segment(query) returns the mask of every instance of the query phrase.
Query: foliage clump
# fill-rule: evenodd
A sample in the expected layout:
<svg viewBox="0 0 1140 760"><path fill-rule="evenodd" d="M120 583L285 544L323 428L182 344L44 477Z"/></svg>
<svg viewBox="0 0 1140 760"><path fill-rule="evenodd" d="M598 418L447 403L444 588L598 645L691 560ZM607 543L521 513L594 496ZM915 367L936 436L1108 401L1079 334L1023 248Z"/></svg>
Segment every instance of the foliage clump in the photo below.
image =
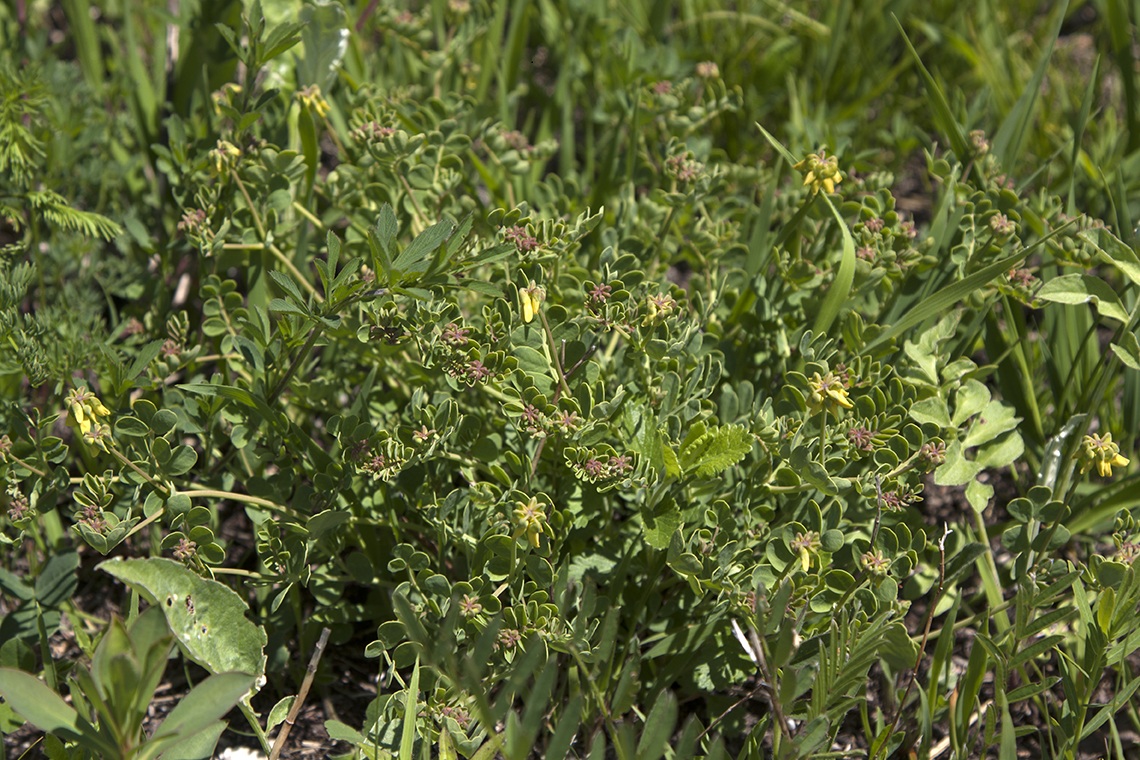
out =
<svg viewBox="0 0 1140 760"><path fill-rule="evenodd" d="M1140 412L1134 164L1140 144L1126 8L1115 2L1047 12L1018 3L974 17L945 3L892 6L900 19L834 2L782 7L781 18L711 4L453 2L347 9L338 3L186 3L165 14L110 5L98 15L66 2L53 17L64 30L0 9L0 516L0 731L20 742L39 728L49 757L206 757L247 729L266 752L281 752L311 688L333 702L347 673L375 694L338 703L319 729L348 757L696 757L973 756L991 747L1012 759L1020 742L1043 756L1072 757L1090 737L1121 750L1121 727L1134 717L1138 538L1133 459ZM1049 55L1089 13L1106 57L1090 71L1071 71ZM192 679L162 721L147 714L175 650ZM924 43L936 29L973 55L954 58ZM1118 100L1098 102L1106 79L1123 81Z"/></svg>

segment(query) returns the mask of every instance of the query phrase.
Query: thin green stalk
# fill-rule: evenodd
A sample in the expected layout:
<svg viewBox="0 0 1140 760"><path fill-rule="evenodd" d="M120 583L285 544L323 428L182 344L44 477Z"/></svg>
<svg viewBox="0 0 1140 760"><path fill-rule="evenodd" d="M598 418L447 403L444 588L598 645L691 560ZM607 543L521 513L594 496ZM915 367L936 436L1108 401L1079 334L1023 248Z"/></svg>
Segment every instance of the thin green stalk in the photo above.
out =
<svg viewBox="0 0 1140 760"><path fill-rule="evenodd" d="M981 578L988 605L993 613L991 617L995 624L999 633L1003 633L1010 627L1010 623L1004 611L1000 614L995 614L1004 601L999 577L985 523L982 514L972 509L974 521L974 527L980 541L985 547L985 552L981 555L980 562Z"/></svg>

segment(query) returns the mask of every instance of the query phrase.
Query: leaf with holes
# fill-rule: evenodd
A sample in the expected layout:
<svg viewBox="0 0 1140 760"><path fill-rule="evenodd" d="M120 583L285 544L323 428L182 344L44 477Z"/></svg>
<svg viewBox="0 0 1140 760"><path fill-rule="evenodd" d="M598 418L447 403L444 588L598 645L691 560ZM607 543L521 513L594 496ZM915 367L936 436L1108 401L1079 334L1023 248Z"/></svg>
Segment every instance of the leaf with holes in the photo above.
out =
<svg viewBox="0 0 1140 760"><path fill-rule="evenodd" d="M247 619L248 606L235 592L218 582L200 577L179 563L164 558L132 559L125 560L117 558L101 563L98 567L127 584L140 593L147 602L161 608L174 635L189 658L214 674L234 671L252 674L257 678L254 691L263 683L266 659L264 652L267 639L264 629Z"/></svg>

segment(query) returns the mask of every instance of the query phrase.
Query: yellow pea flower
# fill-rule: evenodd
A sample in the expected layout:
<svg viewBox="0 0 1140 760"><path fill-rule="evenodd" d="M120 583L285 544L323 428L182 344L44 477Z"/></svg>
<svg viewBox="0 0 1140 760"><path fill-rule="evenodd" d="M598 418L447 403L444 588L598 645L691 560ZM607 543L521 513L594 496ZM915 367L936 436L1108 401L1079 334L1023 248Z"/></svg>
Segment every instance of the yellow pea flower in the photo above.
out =
<svg viewBox="0 0 1140 760"><path fill-rule="evenodd" d="M546 523L546 517L545 510L536 497L531 496L528 501L517 501L512 516L516 524L516 535L525 535L529 543L535 548L540 548L540 537L544 530Z"/></svg>
<svg viewBox="0 0 1140 760"><path fill-rule="evenodd" d="M66 399L70 417L69 424L76 429L85 440L106 450L106 442L110 437L110 427L105 423L112 416L110 411L88 388L78 387L71 390Z"/></svg>
<svg viewBox="0 0 1140 760"><path fill-rule="evenodd" d="M1081 473L1084 474L1095 465L1100 476L1109 478L1112 474L1112 467L1126 467L1131 461L1119 453L1119 446L1112 441L1111 433L1106 433L1102 436L1098 435L1086 435L1083 440L1081 451L1082 460Z"/></svg>
<svg viewBox="0 0 1140 760"><path fill-rule="evenodd" d="M794 168L804 174L803 186L811 186L813 196L822 189L829 194L835 192L835 186L843 180L843 174L838 168L838 159L834 156L827 156L825 150L821 149L818 154L810 154L802 160L794 165Z"/></svg>
<svg viewBox="0 0 1140 760"><path fill-rule="evenodd" d="M808 382L811 394L808 400L809 406L816 410L826 408L833 410L839 407L850 409L854 406L850 399L846 388L840 378L830 372L823 376L816 372Z"/></svg>
<svg viewBox="0 0 1140 760"><path fill-rule="evenodd" d="M520 309L524 323L530 323L536 315L541 304L545 297L545 290L537 285L531 279L529 287L520 289L519 293Z"/></svg>

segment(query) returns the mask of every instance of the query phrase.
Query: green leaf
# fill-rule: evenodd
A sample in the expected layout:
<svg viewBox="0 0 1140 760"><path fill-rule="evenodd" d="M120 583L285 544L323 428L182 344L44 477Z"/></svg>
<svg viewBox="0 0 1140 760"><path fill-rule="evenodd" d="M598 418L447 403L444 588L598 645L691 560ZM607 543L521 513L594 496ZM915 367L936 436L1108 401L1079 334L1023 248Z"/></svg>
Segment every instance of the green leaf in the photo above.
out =
<svg viewBox="0 0 1140 760"><path fill-rule="evenodd" d="M838 315L841 308L849 299L854 278L856 259L856 248L854 240L847 225L828 196L822 195L841 230L842 238L842 247L840 263L813 326L813 331L818 334L825 334Z"/></svg>
<svg viewBox="0 0 1140 760"><path fill-rule="evenodd" d="M24 719L42 731L58 734L69 739L77 739L80 734L77 712L63 700L60 696L41 681L32 675L23 671L10 668L0 668L0 695Z"/></svg>
<svg viewBox="0 0 1140 760"><path fill-rule="evenodd" d="M244 600L233 591L219 582L200 577L179 563L164 558L126 559L115 558L102 563L97 567L133 587L151 604L161 607L172 632L188 657L214 674L234 671L251 674L259 679L264 673L266 659L264 649L267 639L265 631L246 618L248 607Z"/></svg>
<svg viewBox="0 0 1140 760"><path fill-rule="evenodd" d="M1012 432L994 442L980 448L975 457L977 464L984 468L995 468L1006 467L1021 457L1025 449L1024 442L1019 432Z"/></svg>
<svg viewBox="0 0 1140 760"><path fill-rule="evenodd" d="M1131 332L1124 332L1121 337L1118 343L1110 344L1110 349L1127 368L1134 370L1140 370L1140 344L1137 339L1135 334Z"/></svg>
<svg viewBox="0 0 1140 760"><path fill-rule="evenodd" d="M679 528L682 522L682 515L679 507L673 499L667 497L651 509L647 506L641 507L641 514L643 525L643 534L648 544L656 549L667 549L674 532Z"/></svg>
<svg viewBox="0 0 1140 760"><path fill-rule="evenodd" d="M165 342L162 340L154 340L141 349L135 359L125 376L125 380L132 381L141 375L155 358L159 355Z"/></svg>
<svg viewBox="0 0 1140 760"><path fill-rule="evenodd" d="M1026 663L1035 658L1053 649L1064 640L1064 636L1058 635L1051 635L1038 640L1020 650L1010 659L1007 668L1012 671L1019 668Z"/></svg>
<svg viewBox="0 0 1140 760"><path fill-rule="evenodd" d="M1081 231L1077 237L1097 250L1099 259L1116 267L1124 274L1133 285L1140 285L1140 256L1109 230L1104 228Z"/></svg>
<svg viewBox="0 0 1140 760"><path fill-rule="evenodd" d="M163 471L171 475L182 475L188 472L193 468L197 461L197 454L194 449L187 445L179 445L174 450L170 459L163 467Z"/></svg>
<svg viewBox="0 0 1140 760"><path fill-rule="evenodd" d="M191 736L183 737L171 742L172 746L161 753L160 760L207 760L213 757L218 740L229 724L220 720L209 725Z"/></svg>
<svg viewBox="0 0 1140 760"><path fill-rule="evenodd" d="M912 419L921 424L936 424L940 429L949 428L952 424L948 409L945 401L939 397L935 396L915 402L910 406L908 413Z"/></svg>
<svg viewBox="0 0 1140 760"><path fill-rule="evenodd" d="M296 309L301 313L308 313L303 309L296 308L301 307L307 304L307 299L301 292L295 281L290 275L276 270L271 269L267 271L270 279L290 297L291 301L290 305ZM272 306L273 301L278 301L281 299L274 299L271 302L271 310L274 310Z"/></svg>
<svg viewBox="0 0 1140 760"><path fill-rule="evenodd" d="M686 441L678 454L678 461L685 474L705 478L717 475L735 464L751 451L753 443L752 433L740 425L727 425L712 428L691 442Z"/></svg>
<svg viewBox="0 0 1140 760"><path fill-rule="evenodd" d="M893 18L905 45L913 60L925 85L927 97L932 109L933 122L947 138L953 151L964 161L970 154L969 145L942 89L925 66L898 19L892 14Z"/></svg>
<svg viewBox="0 0 1140 760"><path fill-rule="evenodd" d="M672 691L666 690L659 694L645 721L641 737L636 750L636 760L658 760L663 754L673 734L678 714L677 700Z"/></svg>
<svg viewBox="0 0 1140 760"><path fill-rule="evenodd" d="M417 656L410 683L404 693L405 697L404 712L400 748L399 760L413 760L412 752L416 735L416 718L418 711L418 699L420 672L420 662Z"/></svg>
<svg viewBox="0 0 1140 760"><path fill-rule="evenodd" d="M144 437L150 433L150 428L141 420L132 416L122 416L115 420L115 431L120 435L131 437Z"/></svg>
<svg viewBox="0 0 1140 760"><path fill-rule="evenodd" d="M254 685L255 677L251 674L236 672L213 674L199 683L182 698L153 734L154 739L189 737L207 728L216 721L225 716Z"/></svg>
<svg viewBox="0 0 1140 760"><path fill-rule="evenodd" d="M1128 314L1119 297L1108 284L1099 278L1081 273L1075 273L1054 278L1045 283L1036 295L1040 298L1052 302L1070 305L1091 303L1101 315L1125 323L1129 321Z"/></svg>
<svg viewBox="0 0 1140 760"><path fill-rule="evenodd" d="M9 595L23 601L27 601L33 599L35 595L34 587L20 578L20 577L4 568L0 567L0 590Z"/></svg>
<svg viewBox="0 0 1140 760"><path fill-rule="evenodd" d="M1001 435L1015 429L1020 420L1015 414L1014 409L997 400L992 400L979 414L974 421L962 442L963 447L975 447L989 442Z"/></svg>
<svg viewBox="0 0 1140 760"><path fill-rule="evenodd" d="M1020 96L994 136L991 150L1002 166L1013 167L1021 156L1021 148L1032 123L1034 106L1042 90L1042 81L1048 68L1049 61L1066 15L1069 4L1067 0L1063 3L1058 3L1053 6L1054 15L1048 31L1042 36L1040 41L1046 44L1032 76L1025 86Z"/></svg>
<svg viewBox="0 0 1140 760"><path fill-rule="evenodd" d="M330 719L325 721L324 725L326 731L331 739L354 745L364 744L365 740L364 736L359 732L347 725L339 721ZM283 715L280 720L285 720Z"/></svg>
<svg viewBox="0 0 1140 760"><path fill-rule="evenodd" d="M923 299L902 317L872 340L863 349L862 354L869 354L871 350L896 337L927 320L941 314L973 293L1019 264L1034 248L1053 236L1052 234L1017 253L1001 259Z"/></svg>
<svg viewBox="0 0 1140 760"><path fill-rule="evenodd" d="M988 388L981 382L971 378L966 380L959 388L955 396L955 407L950 426L957 427L968 419L981 411L991 401L991 394Z"/></svg>
<svg viewBox="0 0 1140 760"><path fill-rule="evenodd" d="M457 227L456 223L450 220L445 220L436 223L417 236L400 254L392 265L397 272L422 272L427 270L426 262L428 257L447 241L455 231Z"/></svg>
<svg viewBox="0 0 1140 760"><path fill-rule="evenodd" d="M975 462L965 459L963 455L963 444L959 441L951 441L947 447L945 462L934 471L934 481L936 485L956 486L964 485L974 479L982 468Z"/></svg>
<svg viewBox="0 0 1140 760"><path fill-rule="evenodd" d="M35 584L35 597L42 606L49 607L57 607L73 595L78 585L76 573L80 563L80 558L77 552L72 551L53 555L44 566Z"/></svg>
<svg viewBox="0 0 1140 760"><path fill-rule="evenodd" d="M965 490L965 495L968 502L975 511L980 513L985 510L993 496L994 492L993 486L988 483L984 484L975 479L969 481Z"/></svg>
<svg viewBox="0 0 1140 760"><path fill-rule="evenodd" d="M306 3L301 9L299 17L301 24L300 34L305 53L297 65L297 87L318 85L326 95L334 81L336 70L346 53L349 36L344 8L338 3Z"/></svg>

